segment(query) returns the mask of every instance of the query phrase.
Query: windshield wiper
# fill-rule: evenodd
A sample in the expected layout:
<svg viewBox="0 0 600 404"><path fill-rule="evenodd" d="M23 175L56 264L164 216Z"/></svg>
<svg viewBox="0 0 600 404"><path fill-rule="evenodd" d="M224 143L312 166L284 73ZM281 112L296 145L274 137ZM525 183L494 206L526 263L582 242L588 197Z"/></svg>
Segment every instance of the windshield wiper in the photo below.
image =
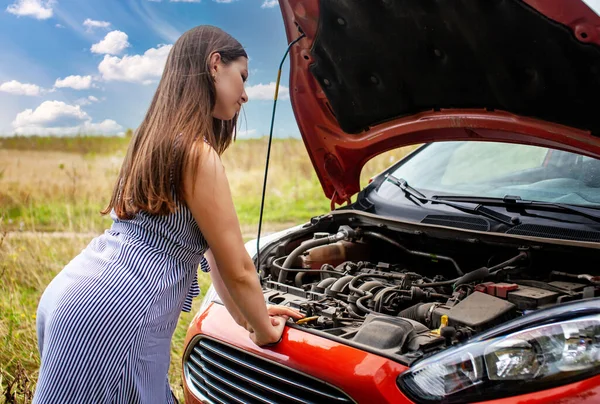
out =
<svg viewBox="0 0 600 404"><path fill-rule="evenodd" d="M398 178L390 174L387 174L385 179L395 185L403 191L407 198L418 206L422 206L427 202L446 205L467 213L483 216L512 227L517 224L519 224L519 219L502 214L486 207L480 204L474 207L441 198L429 198L414 188L409 185L405 179Z"/></svg>
<svg viewBox="0 0 600 404"><path fill-rule="evenodd" d="M467 202L482 204L501 206L525 210L529 209L546 210L564 212L578 215L595 221L600 223L600 212L596 209L561 203L525 200L518 196L507 195L503 198L483 197L461 196L432 196L432 199L438 199L446 201Z"/></svg>
<svg viewBox="0 0 600 404"><path fill-rule="evenodd" d="M385 179L395 185L403 191L407 198L409 200L419 206L421 206L428 201L428 198L417 190L409 185L406 180L394 176L390 174L387 174Z"/></svg>

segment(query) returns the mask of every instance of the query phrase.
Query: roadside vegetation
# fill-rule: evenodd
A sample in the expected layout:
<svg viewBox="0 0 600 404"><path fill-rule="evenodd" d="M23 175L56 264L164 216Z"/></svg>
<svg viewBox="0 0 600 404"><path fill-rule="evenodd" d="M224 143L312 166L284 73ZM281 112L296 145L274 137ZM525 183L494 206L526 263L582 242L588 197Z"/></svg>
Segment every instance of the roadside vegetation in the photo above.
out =
<svg viewBox="0 0 600 404"><path fill-rule="evenodd" d="M39 362L35 327L37 303L42 292L57 272L86 246L92 238L110 226L110 218L101 216L99 212L107 203L130 137L107 137L79 136L70 138L44 137L24 137L0 138L0 403L30 403L35 386ZM273 144L264 218L266 232L279 230L329 210L330 203L324 195L302 141L297 139L275 139ZM238 141L222 156L245 239L254 238L256 233L267 144L267 138ZM180 360L186 331L194 313L182 313L173 341L170 375L171 386L177 397L182 400ZM403 148L382 154L366 165L361 176L361 185L366 185L370 177L378 173L414 148ZM209 278L200 272L199 279L203 293L209 285ZM197 310L201 300L200 296L194 303Z"/></svg>

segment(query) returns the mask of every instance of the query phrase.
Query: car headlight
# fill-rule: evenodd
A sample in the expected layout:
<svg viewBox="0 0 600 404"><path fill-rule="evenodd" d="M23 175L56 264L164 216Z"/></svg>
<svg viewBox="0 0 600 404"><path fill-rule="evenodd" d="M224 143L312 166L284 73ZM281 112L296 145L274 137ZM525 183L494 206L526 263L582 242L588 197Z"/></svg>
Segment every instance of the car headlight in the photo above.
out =
<svg viewBox="0 0 600 404"><path fill-rule="evenodd" d="M417 402L441 402L447 403L479 401L488 398L496 398L526 393L576 381L600 373L600 314L595 314L565 321L550 323L453 348L419 362L398 378L400 388Z"/></svg>

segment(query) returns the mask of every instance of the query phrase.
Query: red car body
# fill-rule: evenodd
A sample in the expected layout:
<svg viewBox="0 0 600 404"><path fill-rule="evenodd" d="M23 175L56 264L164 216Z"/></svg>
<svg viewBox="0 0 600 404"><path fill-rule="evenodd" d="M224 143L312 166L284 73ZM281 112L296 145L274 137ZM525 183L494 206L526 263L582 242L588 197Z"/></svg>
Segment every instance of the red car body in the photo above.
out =
<svg viewBox="0 0 600 404"><path fill-rule="evenodd" d="M282 342L273 348L259 348L249 339L247 331L236 324L222 305L213 303L200 316L195 317L190 326L185 343L188 347L191 341L200 336L217 339L246 352L311 375L341 389L354 399L356 403L365 404L385 403L406 404L414 402L401 392L396 383L397 376L406 371L406 367L391 360L323 338L317 337L292 328L286 329ZM595 404L600 402L600 375L579 382L533 393L488 401L484 401L488 404L544 404L549 403L572 404ZM184 382L185 403L214 403L213 398L209 396L202 397L197 390L191 391L189 385Z"/></svg>
<svg viewBox="0 0 600 404"><path fill-rule="evenodd" d="M350 54L330 48L356 39L344 31L342 42L335 42L337 33L350 28L364 33L377 26L360 26L372 14L349 10L358 3L364 9L391 6L389 1L279 0L289 43L304 35L290 50L290 92L293 109L305 144L327 198L335 205L347 202L358 192L360 171L368 160L385 151L406 145L445 141L485 141L525 144L572 152L598 159L600 155L600 126L598 92L594 97L579 83L583 96L559 88L550 61L528 60L539 69L527 73L529 78L514 88L515 94L502 93L497 89L497 104L492 107L476 98L429 107L427 98L418 108L417 102L384 115L369 110L362 119L353 93L362 91L356 82L350 85L340 73L340 66L331 67L326 63L347 63ZM390 358L335 340L308 333L297 327L286 327L282 341L274 347L260 348L252 343L247 332L235 323L221 303L207 301L190 325L186 339L183 370L186 403L245 402L231 392L219 397L192 384L195 371L186 365L200 341L208 341L205 354L221 349L221 356L231 360L221 367L216 363L211 377L239 372L235 379L254 384L268 392L271 387L260 385L260 378L244 371L256 371L258 375L281 371L283 375L297 375L310 391L313 381L337 398L323 396L315 402L352 402L364 404L415 402L398 386L398 378L410 368ZM600 17L581 0L481 0L481 13L501 14L504 4L536 15L549 30L559 30L558 35L570 35L573 45L594 60L600 61ZM500 404L577 403L600 403L600 374L585 379L523 394L505 392L503 399L486 398L486 403ZM578 105L577 110L553 115L519 104L518 97L532 97L541 102L547 89L546 97L561 94L554 102L563 105ZM428 4L411 9L415 20L425 21L438 10L434 4L461 3L470 4L475 2L421 1ZM464 48L448 49L427 43L433 53L431 64L448 53L464 53ZM600 86L600 65L586 66L592 89ZM376 72L366 78L376 86L391 76ZM331 33L332 42L323 44L318 38L330 26L338 27ZM414 90L410 96L415 101L420 93L435 92L426 86ZM487 33L494 42L489 46L501 48L501 36ZM345 16L337 17L332 11L339 7L346 10ZM543 83L529 92L526 88L529 79L534 83ZM394 95L385 88L379 88L383 98ZM367 94L367 102L377 100L377 92ZM374 50L373 60L386 55L385 49L378 53ZM503 71L487 72L482 75L502 76ZM598 250L600 244L588 242L587 247ZM509 58L510 50L501 50L503 59ZM484 8L493 3L498 9L492 12ZM281 386L292 385L293 381L279 380ZM459 96L461 91L451 88L447 91ZM255 402L272 402L256 396ZM555 78L544 82L544 73ZM551 43L547 48L561 54ZM241 388L232 383L230 392ZM301 402L282 398L279 402ZM387 12L401 15L397 8ZM418 26L427 32L427 23ZM411 3L399 0L395 5ZM257 363L267 367L254 369ZM355 106L357 111L344 111ZM447 33L454 33L452 26Z"/></svg>

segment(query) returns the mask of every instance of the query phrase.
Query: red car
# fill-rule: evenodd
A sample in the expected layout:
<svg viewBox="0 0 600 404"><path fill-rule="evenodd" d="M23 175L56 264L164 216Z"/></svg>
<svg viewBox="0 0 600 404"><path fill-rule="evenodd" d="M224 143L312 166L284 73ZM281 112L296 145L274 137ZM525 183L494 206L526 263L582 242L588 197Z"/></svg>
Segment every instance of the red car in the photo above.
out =
<svg viewBox="0 0 600 404"><path fill-rule="evenodd" d="M256 263L267 303L295 306L307 317L287 324L281 344L259 349L231 318L211 287L187 334L183 365L186 402L193 403L529 403L600 403L600 17L580 0L279 0L289 42L303 36L291 49L290 95L298 125L326 196L332 201L332 212L316 215L310 222L262 239L259 255L254 241L246 244ZM384 151L412 144L422 146L359 189L359 173L366 162Z"/></svg>

